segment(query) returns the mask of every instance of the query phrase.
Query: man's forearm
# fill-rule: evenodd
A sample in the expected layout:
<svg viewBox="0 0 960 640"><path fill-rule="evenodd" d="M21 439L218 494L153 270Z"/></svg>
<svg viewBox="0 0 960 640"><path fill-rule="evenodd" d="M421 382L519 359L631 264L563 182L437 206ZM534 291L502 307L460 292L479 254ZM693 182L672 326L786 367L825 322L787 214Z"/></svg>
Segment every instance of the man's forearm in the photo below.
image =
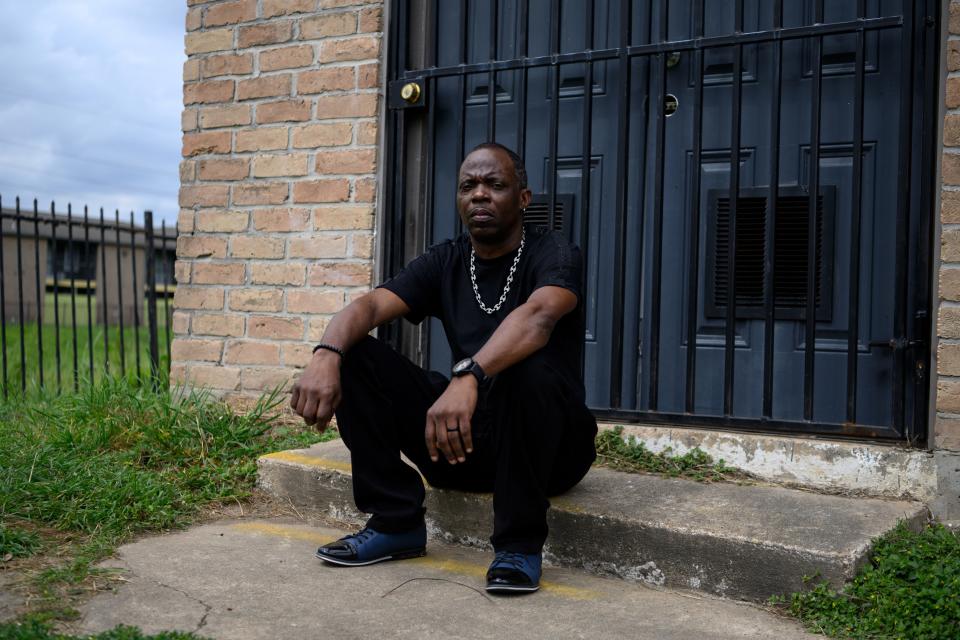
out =
<svg viewBox="0 0 960 640"><path fill-rule="evenodd" d="M473 357L487 376L493 376L526 358L546 345L552 332L553 323L545 324L542 319L538 320L535 313L521 305L508 315L483 346Z"/></svg>
<svg viewBox="0 0 960 640"><path fill-rule="evenodd" d="M324 332L321 341L339 348L346 352L376 327L374 309L365 295L346 306L332 318Z"/></svg>
<svg viewBox="0 0 960 640"><path fill-rule="evenodd" d="M508 315L483 346L473 357L488 376L493 376L526 358L547 344L556 324L563 315L572 311L576 306L576 297L568 291L551 287L547 287L537 291L525 302Z"/></svg>

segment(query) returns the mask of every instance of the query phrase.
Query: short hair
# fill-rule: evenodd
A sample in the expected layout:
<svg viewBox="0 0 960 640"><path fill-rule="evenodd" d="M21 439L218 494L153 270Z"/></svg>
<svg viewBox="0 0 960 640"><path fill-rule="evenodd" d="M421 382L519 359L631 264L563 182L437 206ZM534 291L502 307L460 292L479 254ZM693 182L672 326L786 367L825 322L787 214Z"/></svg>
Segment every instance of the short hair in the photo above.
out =
<svg viewBox="0 0 960 640"><path fill-rule="evenodd" d="M471 149L467 155L481 149L495 149L505 152L510 158L513 164L515 175L519 183L520 189L527 189L527 173L524 161L516 152L500 143L492 141L488 141L477 145Z"/></svg>

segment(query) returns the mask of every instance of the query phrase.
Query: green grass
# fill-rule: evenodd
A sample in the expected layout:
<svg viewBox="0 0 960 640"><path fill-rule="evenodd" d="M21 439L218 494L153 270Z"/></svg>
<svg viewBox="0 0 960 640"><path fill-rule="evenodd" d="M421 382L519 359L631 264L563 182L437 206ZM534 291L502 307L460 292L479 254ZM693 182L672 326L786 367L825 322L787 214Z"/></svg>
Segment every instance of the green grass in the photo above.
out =
<svg viewBox="0 0 960 640"><path fill-rule="evenodd" d="M106 632L90 636L82 636L64 635L56 633L46 624L34 620L18 624L0 625L0 640L69 640L74 639L81 640L199 640L203 637L191 633L177 632L165 632L154 635L147 635L134 627L121 626Z"/></svg>
<svg viewBox="0 0 960 640"><path fill-rule="evenodd" d="M698 448L692 449L682 456L674 456L669 448L659 453L655 453L646 448L645 444L632 436L624 439L623 428L618 426L610 430L601 431L596 437L597 464L623 471L634 472L660 473L672 477L683 477L703 481L734 480L746 477L744 473L734 468L726 466L723 460L715 461L706 453Z"/></svg>
<svg viewBox="0 0 960 640"><path fill-rule="evenodd" d="M52 293L46 293L42 326L35 322L19 323L6 322L5 337L0 330L0 368L5 355L6 359L6 386L0 369L0 392L20 393L24 386L28 393L41 389L41 364L43 388L47 390L72 390L108 376L126 375L133 379L150 375L149 348L146 302L141 313L142 326L136 327L126 324L121 332L120 327L97 324L98 309L93 296L89 297L91 313L87 312L87 295L76 295L76 329L74 329L73 308L69 293L60 293L56 300ZM168 370L167 345L168 331L166 310L161 299L157 301L159 370ZM77 371L74 370L74 349L77 353ZM59 310L59 323L55 324L55 308ZM60 346L60 361L58 367L56 346ZM43 350L41 363L40 350L41 343ZM24 353L21 361L21 342ZM136 361L139 354L139 369Z"/></svg>
<svg viewBox="0 0 960 640"><path fill-rule="evenodd" d="M10 398L0 404L0 527L14 531L10 523L23 522L69 534L70 548L65 560L43 569L35 577L46 605L56 619L70 615L58 600L64 586L79 584L92 575L94 563L110 554L117 545L140 533L160 531L184 525L204 506L244 500L254 488L257 457L267 452L306 446L336 434L321 436L300 426L283 426L272 418L281 400L278 392L263 397L253 409L239 416L201 392L178 394L130 380L105 378L78 393Z"/></svg>
<svg viewBox="0 0 960 640"><path fill-rule="evenodd" d="M32 532L17 527L11 524L10 525L0 522L0 561L6 561L9 559L27 557L31 555L41 547L39 536Z"/></svg>
<svg viewBox="0 0 960 640"><path fill-rule="evenodd" d="M809 590L778 601L810 629L838 638L924 640L957 640L960 636L960 536L939 524L928 526L919 534L902 525L878 539L870 562L850 583L838 592L825 583L813 584Z"/></svg>

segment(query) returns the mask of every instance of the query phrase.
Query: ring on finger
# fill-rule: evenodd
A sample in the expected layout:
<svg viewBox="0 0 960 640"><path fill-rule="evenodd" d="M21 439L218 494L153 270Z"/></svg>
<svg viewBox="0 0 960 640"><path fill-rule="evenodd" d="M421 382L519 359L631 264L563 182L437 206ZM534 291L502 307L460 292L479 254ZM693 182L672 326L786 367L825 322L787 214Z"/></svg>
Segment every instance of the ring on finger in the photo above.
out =
<svg viewBox="0 0 960 640"><path fill-rule="evenodd" d="M446 430L448 432L454 432L459 431L459 426L455 426L453 427L447 427Z"/></svg>

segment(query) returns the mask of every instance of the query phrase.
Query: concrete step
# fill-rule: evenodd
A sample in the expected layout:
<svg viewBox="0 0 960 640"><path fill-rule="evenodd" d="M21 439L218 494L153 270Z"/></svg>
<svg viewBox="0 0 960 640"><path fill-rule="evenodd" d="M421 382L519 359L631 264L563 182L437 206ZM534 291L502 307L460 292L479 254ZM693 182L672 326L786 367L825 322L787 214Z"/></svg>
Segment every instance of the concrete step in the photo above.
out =
<svg viewBox="0 0 960 640"><path fill-rule="evenodd" d="M643 474L630 474L597 467L573 490L552 500L545 559L555 564L672 588L692 588L729 598L763 601L774 595L800 590L805 576L818 575L837 586L851 577L867 558L872 540L904 520L918 528L928 514L922 503L820 494L773 486L708 483ZM319 510L342 521L362 523L366 518L355 510L352 497L350 456L342 441L336 440L306 449L273 453L259 459L259 484L269 493L300 508ZM428 488L426 500L428 524L432 537L471 546L486 546L492 527L492 496Z"/></svg>

